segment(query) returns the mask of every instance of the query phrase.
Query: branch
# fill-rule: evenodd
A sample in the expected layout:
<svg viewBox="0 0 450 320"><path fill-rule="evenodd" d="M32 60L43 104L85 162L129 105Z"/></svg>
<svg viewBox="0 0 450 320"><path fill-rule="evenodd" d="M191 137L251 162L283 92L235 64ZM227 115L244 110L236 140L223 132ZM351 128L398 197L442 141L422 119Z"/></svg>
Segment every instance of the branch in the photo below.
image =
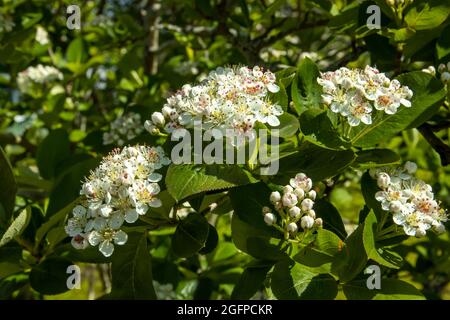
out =
<svg viewBox="0 0 450 320"><path fill-rule="evenodd" d="M447 145L434 134L431 126L427 124L424 124L420 126L419 125L418 129L423 136L432 147L439 155L441 159L442 166L446 166L450 164L450 147Z"/></svg>

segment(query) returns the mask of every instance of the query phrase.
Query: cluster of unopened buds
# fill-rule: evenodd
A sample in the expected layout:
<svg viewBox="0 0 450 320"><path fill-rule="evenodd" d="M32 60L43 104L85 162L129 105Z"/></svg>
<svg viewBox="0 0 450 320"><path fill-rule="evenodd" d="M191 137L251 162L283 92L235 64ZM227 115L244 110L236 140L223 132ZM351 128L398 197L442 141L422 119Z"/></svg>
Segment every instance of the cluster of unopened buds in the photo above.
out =
<svg viewBox="0 0 450 320"><path fill-rule="evenodd" d="M353 127L361 124L372 125L374 109L389 114L395 114L400 106L411 107L411 100L413 93L407 86L402 86L398 80L390 80L386 75L375 68L367 66L364 70L360 69L349 69L344 67L337 70L323 73L317 80L323 89L322 99L332 112L339 114L347 119L349 125Z"/></svg>
<svg viewBox="0 0 450 320"><path fill-rule="evenodd" d="M57 81L63 80L63 74L59 70L54 67L50 66L45 66L41 64L35 66L31 66L26 69L18 74L17 79L17 83L20 90L25 93L29 93L33 90L36 85L41 85Z"/></svg>
<svg viewBox="0 0 450 320"><path fill-rule="evenodd" d="M193 128L196 121L200 121L205 129L216 128L220 130L233 130L235 134L239 136L243 135L252 138L254 125L258 122L272 126L277 126L281 123L278 118L283 112L280 106L271 102L268 96L270 92L274 93L279 91L275 75L271 72L260 67L256 66L252 68L246 67L219 68L209 73L207 78L197 85L184 85L181 90L168 98L161 111L153 113L150 120L146 120L145 127L151 134L157 134L162 130L169 133L181 128Z"/></svg>
<svg viewBox="0 0 450 320"><path fill-rule="evenodd" d="M155 171L170 163L169 159L165 156L161 147L150 147L137 145L114 150L110 153L90 175L84 183L80 192L81 198L80 204L73 209L73 216L69 219L65 228L66 233L72 237L72 245L78 249L84 249L89 246L99 246L99 251L106 257L111 256L114 250L114 244L119 245L125 244L128 238L126 233L121 228L124 222L133 223L151 207L159 207L163 204L157 196L160 191L158 183L163 176Z"/></svg>
<svg viewBox="0 0 450 320"><path fill-rule="evenodd" d="M299 227L305 231L322 226L323 222L321 218L316 218L316 214L313 208L317 192L312 189L312 180L303 173L298 173L294 178L290 179L289 185L284 186L282 192L275 191L271 193L270 200L275 210L281 218L281 225L277 224L277 215L273 213L269 207L263 207L262 212L264 216L264 220L267 225L274 226L285 234L286 239L295 237L299 231Z"/></svg>
<svg viewBox="0 0 450 320"><path fill-rule="evenodd" d="M431 229L439 234L445 232L445 228L444 224L448 219L446 212L434 198L432 187L414 176L418 166L412 162L406 162L403 167L393 168L386 167L369 170L371 177L377 180L377 184L380 189L375 195L376 200L380 202L383 210L388 211L393 214L393 220L395 224L402 226L405 233L410 236L422 237L426 235L427 230Z"/></svg>
<svg viewBox="0 0 450 320"><path fill-rule="evenodd" d="M103 145L115 144L119 146L124 146L125 142L133 139L140 135L143 131L141 120L141 116L136 113L131 112L117 118L111 123L110 130L103 134Z"/></svg>

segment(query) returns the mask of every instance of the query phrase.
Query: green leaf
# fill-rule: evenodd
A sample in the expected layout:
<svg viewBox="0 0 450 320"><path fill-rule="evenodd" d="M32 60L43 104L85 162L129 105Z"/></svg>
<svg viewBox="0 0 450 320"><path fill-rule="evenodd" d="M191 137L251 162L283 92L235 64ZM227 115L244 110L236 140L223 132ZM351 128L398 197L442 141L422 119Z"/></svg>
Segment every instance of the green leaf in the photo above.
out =
<svg viewBox="0 0 450 320"><path fill-rule="evenodd" d="M327 274L318 274L307 267L289 260L277 262L271 275L271 287L274 294L278 299L292 300L303 299L326 300L335 298L337 294L337 284L333 277Z"/></svg>
<svg viewBox="0 0 450 320"><path fill-rule="evenodd" d="M27 227L31 217L31 209L32 208L28 207L26 209L22 210L22 211L7 229L0 240L0 247L4 246L5 245L16 237L22 234L22 233L26 228Z"/></svg>
<svg viewBox="0 0 450 320"><path fill-rule="evenodd" d="M420 71L416 71L400 75L398 78L402 85L408 86L414 93L412 100L412 108L407 108L402 105L396 114L392 115L383 114L382 118L369 126L361 126L361 129L353 131L352 138L352 142L355 146L362 147L370 147L375 145L390 138L396 134L408 128L416 127L429 119L437 111L445 96L445 90L441 81L430 75Z"/></svg>
<svg viewBox="0 0 450 320"><path fill-rule="evenodd" d="M350 147L350 144L342 139L334 126L328 116L326 111L316 108L311 108L301 114L300 118L300 122L301 130L307 140L311 142L320 146L335 149L342 149L343 147L347 148Z"/></svg>
<svg viewBox="0 0 450 320"><path fill-rule="evenodd" d="M61 175L56 182L55 185L50 194L50 199L46 214L46 217L49 217L65 207L69 203L73 201L79 197L79 193L84 177L88 175L90 171L98 165L99 159L91 159L93 158L79 162L72 166L64 172Z"/></svg>
<svg viewBox="0 0 450 320"><path fill-rule="evenodd" d="M0 180L3 186L0 195L0 203L3 207L4 214L0 214L0 226L7 226L12 215L14 209L15 203L15 196L17 191L17 187L11 165L5 153L0 146Z"/></svg>
<svg viewBox="0 0 450 320"><path fill-rule="evenodd" d="M376 200L375 196L376 192L380 191L380 190L375 179L373 179L368 172L363 174L361 181L361 191L363 195L366 205L375 212L377 219L381 220L381 218L386 212L382 208L380 202Z"/></svg>
<svg viewBox="0 0 450 320"><path fill-rule="evenodd" d="M208 225L209 229L207 238L204 247L198 252L201 254L207 254L213 251L217 246L219 240L218 235L216 228L209 224Z"/></svg>
<svg viewBox="0 0 450 320"><path fill-rule="evenodd" d="M314 210L317 216L323 219L323 225L324 229L330 230L335 234L341 239L343 240L347 237L347 233L344 226L341 216L337 210L332 204L327 201L323 199L316 199L314 206Z"/></svg>
<svg viewBox="0 0 450 320"><path fill-rule="evenodd" d="M363 225L361 225L346 239L344 249L336 255L336 258L333 262L332 267L333 273L339 276L340 281L347 282L355 278L364 268L368 260L363 243L362 234L363 236Z"/></svg>
<svg viewBox="0 0 450 320"><path fill-rule="evenodd" d="M272 268L273 264L272 262L261 261L257 261L245 268L233 290L231 297L231 299L236 300L247 300L254 296L257 291L261 289L269 271Z"/></svg>
<svg viewBox="0 0 450 320"><path fill-rule="evenodd" d="M11 275L7 277L3 278L0 279L0 300L4 301L5 300L13 299L13 293L23 287L29 283L29 278L27 274L22 273L18 273L18 274Z"/></svg>
<svg viewBox="0 0 450 320"><path fill-rule="evenodd" d="M206 219L201 215L197 213L193 212L180 222L177 227L172 239L172 249L177 256L184 257L188 257L193 255L203 248L208 238L209 229L209 225Z"/></svg>
<svg viewBox="0 0 450 320"><path fill-rule="evenodd" d="M62 293L68 291L67 281L70 274L67 273L68 267L73 264L70 260L59 257L49 257L44 260L32 268L30 275L30 283L33 289L43 294L53 295Z"/></svg>
<svg viewBox="0 0 450 320"><path fill-rule="evenodd" d="M332 273L332 262L334 261L334 257L341 251L344 243L336 234L324 229L319 229L313 242L310 243L297 252L293 258L297 262L308 267L318 273Z"/></svg>
<svg viewBox="0 0 450 320"><path fill-rule="evenodd" d="M43 178L47 179L51 179L55 177L57 172L57 167L66 159L70 156L70 143L69 136L64 129L58 129L51 132L42 142L39 146L37 152L36 159L40 174Z"/></svg>
<svg viewBox="0 0 450 320"><path fill-rule="evenodd" d="M228 189L237 186L251 183L255 181L250 175L250 174L236 165L171 165L169 168L165 179L168 191L173 196L175 200L179 201L192 195L208 191Z"/></svg>
<svg viewBox="0 0 450 320"><path fill-rule="evenodd" d="M445 29L442 32L436 44L436 50L438 59L442 61L442 62L446 62L449 60L450 56L450 25L447 25Z"/></svg>
<svg viewBox="0 0 450 320"><path fill-rule="evenodd" d="M140 233L130 233L127 243L122 246L117 246L112 257L112 289L111 294L106 298L115 299L156 299L156 295L153 286L151 258L147 244L147 235Z"/></svg>
<svg viewBox="0 0 450 320"><path fill-rule="evenodd" d="M291 178L300 172L304 172L316 183L324 179L334 176L342 171L352 163L355 157L353 151L349 150L341 151L322 148L316 145L309 143L303 143L299 150L293 154L285 157L280 160L279 167L280 167L279 174L275 177L274 181L280 184L287 184L290 178Z"/></svg>
<svg viewBox="0 0 450 320"><path fill-rule="evenodd" d="M78 65L87 61L88 56L85 42L84 42L83 38L79 37L70 42L69 46L67 48L66 54L66 58L67 62L75 64L79 64Z"/></svg>
<svg viewBox="0 0 450 320"><path fill-rule="evenodd" d="M425 300L424 296L415 287L408 283L397 279L381 279L381 289L375 289L371 290L367 288L366 280L356 280L343 285L343 289L345 296L350 300Z"/></svg>
<svg viewBox="0 0 450 320"><path fill-rule="evenodd" d="M300 63L298 67L297 74L293 81L291 88L291 94L295 109L299 115L307 109L320 107L322 90L321 86L318 84L317 79L320 75L319 69L313 61L308 58L304 58Z"/></svg>
<svg viewBox="0 0 450 320"><path fill-rule="evenodd" d="M424 2L414 3L414 7L409 10L405 17L405 21L409 27L418 30L423 30L435 28L442 24L446 20L450 13L450 5L444 1L436 0L429 0L431 1Z"/></svg>
<svg viewBox="0 0 450 320"><path fill-rule="evenodd" d="M361 169L367 169L372 168L392 165L399 164L400 158L398 154L393 151L389 149L372 149L368 150L363 150L358 152L355 160L354 165Z"/></svg>
<svg viewBox="0 0 450 320"><path fill-rule="evenodd" d="M272 131L273 134L278 136L282 138L287 138L291 137L296 134L299 129L299 122L297 118L291 114L289 113L284 113L279 117L280 123L280 125L276 127L273 127L273 129L277 129L280 131L276 132Z"/></svg>
<svg viewBox="0 0 450 320"><path fill-rule="evenodd" d="M383 248L376 244L377 222L377 218L372 210L366 218L364 223L363 238L363 242L368 258L373 260L378 263L387 267L392 268L399 269L402 264L403 260L401 256L394 252L386 248Z"/></svg>

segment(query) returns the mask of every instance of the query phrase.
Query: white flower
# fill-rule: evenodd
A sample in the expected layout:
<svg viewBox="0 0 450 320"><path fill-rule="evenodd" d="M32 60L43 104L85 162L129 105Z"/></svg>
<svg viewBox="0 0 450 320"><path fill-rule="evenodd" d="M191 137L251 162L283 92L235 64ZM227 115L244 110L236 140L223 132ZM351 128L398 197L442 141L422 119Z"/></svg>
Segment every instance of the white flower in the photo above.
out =
<svg viewBox="0 0 450 320"><path fill-rule="evenodd" d="M441 209L438 203L434 198L431 186L411 175L417 170L417 164L408 161L403 167L395 168L379 168L371 171L371 176L383 182L378 184L381 190L376 193L375 197L377 201L381 202L382 209L392 213L394 223L403 227L405 234L412 236L420 237L425 236L427 230L432 229L439 234L446 230L443 223L448 220L445 210ZM391 177L388 179L384 178Z"/></svg>
<svg viewBox="0 0 450 320"><path fill-rule="evenodd" d="M301 225L302 229L311 229L314 225L315 222L313 218L307 215L301 218Z"/></svg>
<svg viewBox="0 0 450 320"><path fill-rule="evenodd" d="M50 83L63 80L63 74L57 69L51 66L46 66L39 64L36 66L31 66L26 69L18 74L17 79L17 83L20 91L27 94L31 94L35 88Z"/></svg>
<svg viewBox="0 0 450 320"><path fill-rule="evenodd" d="M296 233L298 229L298 227L296 223L294 222L292 222L288 224L287 227L287 231L291 233Z"/></svg>
<svg viewBox="0 0 450 320"><path fill-rule="evenodd" d="M294 188L299 188L306 192L308 192L312 187L312 180L303 173L298 173L294 178L290 179L290 185Z"/></svg>
<svg viewBox="0 0 450 320"><path fill-rule="evenodd" d="M176 93L168 98L160 113L153 114L151 122L156 127L162 127L166 132L171 133L178 128L193 128L195 120L201 120L203 127L209 129L216 128L222 130L231 129L241 137L255 138L252 130L257 121L272 126L277 126L281 123L278 118L283 112L282 108L269 100L269 93L279 92L279 87L275 84L276 80L275 74L256 66L254 68L242 67L224 68L220 67L210 73L207 78L197 85L185 85ZM151 133L158 133L149 123L145 125Z"/></svg>
<svg viewBox="0 0 450 320"><path fill-rule="evenodd" d="M136 113L130 112L117 118L111 123L110 130L103 134L103 145L115 144L119 146L124 145L125 141L131 140L135 138L141 134L143 130L141 123L141 116Z"/></svg>
<svg viewBox="0 0 450 320"><path fill-rule="evenodd" d="M441 75L441 81L444 81L442 82L447 83L450 79L450 72L445 71L445 73L444 71Z"/></svg>
<svg viewBox="0 0 450 320"><path fill-rule="evenodd" d="M111 256L114 250L114 244L119 245L124 245L127 241L128 237L126 233L121 230L104 229L106 230L97 231L95 230L89 234L88 239L90 245L95 246L99 245L99 251L106 257Z"/></svg>
<svg viewBox="0 0 450 320"><path fill-rule="evenodd" d="M299 188L295 188L294 193L298 198L300 200L302 200L305 196L305 191L303 189Z"/></svg>
<svg viewBox="0 0 450 320"><path fill-rule="evenodd" d="M272 213L266 213L264 216L264 221L267 225L271 225L275 224L277 219L276 220L276 216Z"/></svg>
<svg viewBox="0 0 450 320"><path fill-rule="evenodd" d="M281 196L280 192L276 191L275 191L271 193L270 198L271 203L275 204L277 202L281 200Z"/></svg>
<svg viewBox="0 0 450 320"><path fill-rule="evenodd" d="M161 206L161 201L157 197L160 191L158 183L163 177L155 171L171 162L165 155L161 147L138 146L125 147L121 150L117 149L110 153L90 175L80 190L81 204L76 206L73 210L73 217L69 219L65 228L67 234L72 237L73 245L80 248L85 247L87 243L82 239L87 239L90 245L98 245L101 252L106 256L111 255L114 247L113 243L120 245L126 243L126 234L120 230L124 222L133 223L151 207Z"/></svg>
<svg viewBox="0 0 450 320"><path fill-rule="evenodd" d="M43 45L47 45L49 42L48 34L46 30L43 27L39 26L38 26L36 30L35 40L40 44Z"/></svg>
<svg viewBox="0 0 450 320"><path fill-rule="evenodd" d="M396 80L391 80L381 73L375 68L368 66L363 70L355 69L341 68L335 71L322 73L317 81L322 88L322 101L329 107L331 111L345 117L350 126L359 126L361 122L366 125L372 124L372 119L373 107L377 110L381 110L388 114L394 114L401 105L407 107L411 106L410 98L412 97L412 91L407 87L402 85Z"/></svg>

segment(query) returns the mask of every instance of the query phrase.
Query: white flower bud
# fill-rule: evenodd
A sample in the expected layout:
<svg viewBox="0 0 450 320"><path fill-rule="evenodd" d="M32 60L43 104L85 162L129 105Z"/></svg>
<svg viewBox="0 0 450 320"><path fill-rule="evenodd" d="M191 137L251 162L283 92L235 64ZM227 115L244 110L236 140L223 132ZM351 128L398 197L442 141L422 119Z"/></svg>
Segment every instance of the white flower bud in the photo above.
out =
<svg viewBox="0 0 450 320"><path fill-rule="evenodd" d="M316 214L314 210L312 209L308 211L307 214L309 216L314 219L316 218Z"/></svg>
<svg viewBox="0 0 450 320"><path fill-rule="evenodd" d="M271 209L269 207L265 206L262 208L262 211L264 214L272 212L271 211Z"/></svg>
<svg viewBox="0 0 450 320"><path fill-rule="evenodd" d="M163 117L169 118L172 111L174 111L173 109L167 106L164 106L161 111L163 112L161 113L165 116Z"/></svg>
<svg viewBox="0 0 450 320"><path fill-rule="evenodd" d="M276 224L276 216L272 213L266 213L264 216L264 221L268 226L269 224L269 226L274 224L275 222Z"/></svg>
<svg viewBox="0 0 450 320"><path fill-rule="evenodd" d="M382 172L378 174L377 183L378 187L379 187L382 189L384 189L388 187L391 182L390 176L386 173L384 172Z"/></svg>
<svg viewBox="0 0 450 320"><path fill-rule="evenodd" d="M305 194L304 190L300 188L296 188L294 191L294 193L298 198L299 200L303 200L305 195Z"/></svg>
<svg viewBox="0 0 450 320"><path fill-rule="evenodd" d="M401 205L400 201L393 201L389 204L389 208L391 212L396 213L400 212L402 208L402 203Z"/></svg>
<svg viewBox="0 0 450 320"><path fill-rule="evenodd" d="M151 117L151 118L153 122L156 126L163 127L165 124L165 120L164 115L160 112L154 112Z"/></svg>
<svg viewBox="0 0 450 320"><path fill-rule="evenodd" d="M310 199L304 199L301 204L301 209L306 212L312 209L314 204L314 202Z"/></svg>
<svg viewBox="0 0 450 320"><path fill-rule="evenodd" d="M407 161L404 166L405 170L410 174L414 174L417 170L417 164L413 162L409 161Z"/></svg>
<svg viewBox="0 0 450 320"><path fill-rule="evenodd" d="M283 193L292 193L294 191L292 187L289 185L287 185L283 187Z"/></svg>
<svg viewBox="0 0 450 320"><path fill-rule="evenodd" d="M324 103L326 105L330 105L332 103L333 99L333 97L329 95L323 95L322 98L322 103Z"/></svg>
<svg viewBox="0 0 450 320"><path fill-rule="evenodd" d="M321 218L317 218L316 220L315 218L315 225L319 227L322 227L323 225L323 220Z"/></svg>
<svg viewBox="0 0 450 320"><path fill-rule="evenodd" d="M299 217L301 213L301 211L299 207L295 206L289 209L289 216L294 219L300 218Z"/></svg>
<svg viewBox="0 0 450 320"><path fill-rule="evenodd" d="M310 190L308 193L308 198L312 199L310 200L315 200L316 198L317 193L316 192L315 190Z"/></svg>
<svg viewBox="0 0 450 320"><path fill-rule="evenodd" d="M282 205L281 201L279 201L275 203L274 206L277 211L279 211L283 209L283 205Z"/></svg>
<svg viewBox="0 0 450 320"><path fill-rule="evenodd" d="M441 63L438 67L438 69L439 73L443 74L442 73L446 70L446 65Z"/></svg>
<svg viewBox="0 0 450 320"><path fill-rule="evenodd" d="M450 79L450 73L446 71L447 72L443 72L441 75L441 81L445 82L445 83L449 81Z"/></svg>
<svg viewBox="0 0 450 320"><path fill-rule="evenodd" d="M271 193L270 198L271 203L275 204L277 202L281 200L281 196L279 192L277 191L275 191Z"/></svg>
<svg viewBox="0 0 450 320"><path fill-rule="evenodd" d="M314 219L307 215L301 218L301 227L304 229L309 229L313 227L315 221L314 220Z"/></svg>
<svg viewBox="0 0 450 320"><path fill-rule="evenodd" d="M290 233L296 233L298 229L298 227L296 223L292 222L288 224L287 227L287 231Z"/></svg>
<svg viewBox="0 0 450 320"><path fill-rule="evenodd" d="M283 195L282 200L283 206L290 208L294 206L298 203L298 200L296 195L292 193L287 193Z"/></svg>
<svg viewBox="0 0 450 320"><path fill-rule="evenodd" d="M420 228L419 227L416 231L416 232L415 236L419 238L424 236L426 235L426 231Z"/></svg>
<svg viewBox="0 0 450 320"><path fill-rule="evenodd" d="M434 230L437 234L441 234L445 232L446 231L445 226L441 223L438 225L434 226Z"/></svg>

